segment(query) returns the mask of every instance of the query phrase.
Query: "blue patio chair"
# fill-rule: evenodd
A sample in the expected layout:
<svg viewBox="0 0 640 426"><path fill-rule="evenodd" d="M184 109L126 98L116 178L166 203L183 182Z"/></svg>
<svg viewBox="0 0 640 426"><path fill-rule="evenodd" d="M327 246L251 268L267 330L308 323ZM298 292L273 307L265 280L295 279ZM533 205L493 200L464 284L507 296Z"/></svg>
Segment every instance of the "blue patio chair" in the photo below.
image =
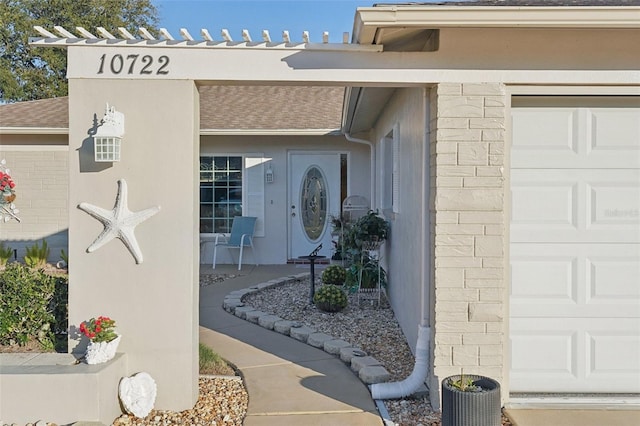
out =
<svg viewBox="0 0 640 426"><path fill-rule="evenodd" d="M217 234L214 247L212 267L216 269L216 259L218 246L223 246L229 248L239 248L240 252L239 253L238 270L241 270L244 247L251 247L254 258L256 261L256 266L258 265L253 244L253 239L257 217L236 216L233 220L230 234Z"/></svg>

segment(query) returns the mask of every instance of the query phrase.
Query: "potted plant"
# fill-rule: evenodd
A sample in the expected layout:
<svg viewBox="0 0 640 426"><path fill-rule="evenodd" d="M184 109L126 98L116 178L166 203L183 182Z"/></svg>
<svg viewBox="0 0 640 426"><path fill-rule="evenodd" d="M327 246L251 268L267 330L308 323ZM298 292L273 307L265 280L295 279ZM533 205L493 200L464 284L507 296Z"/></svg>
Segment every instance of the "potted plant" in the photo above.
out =
<svg viewBox="0 0 640 426"><path fill-rule="evenodd" d="M501 409L500 386L498 382L490 378L482 376L461 374L445 378L442 382L442 426L501 426Z"/></svg>
<svg viewBox="0 0 640 426"><path fill-rule="evenodd" d="M89 364L97 364L109 361L114 357L121 338L115 331L115 321L106 316L100 316L97 318L92 318L88 321L82 322L79 328L80 332L90 339L85 356L85 361Z"/></svg>
<svg viewBox="0 0 640 426"><path fill-rule="evenodd" d="M325 284L315 294L313 299L315 304L320 310L328 312L337 312L345 308L348 303L348 299L346 293L338 286L330 284Z"/></svg>
<svg viewBox="0 0 640 426"><path fill-rule="evenodd" d="M382 242L388 238L390 228L389 223L376 212L370 210L367 214L358 219L352 227L351 230L354 239L359 246L361 246L363 242Z"/></svg>
<svg viewBox="0 0 640 426"><path fill-rule="evenodd" d="M345 281L346 277L346 270L342 266L336 265L329 265L322 273L321 279L324 284L343 285Z"/></svg>
<svg viewBox="0 0 640 426"><path fill-rule="evenodd" d="M360 289L376 289L378 286L378 279L381 287L386 287L386 271L379 265L377 260L370 260L363 262L357 262L352 264L346 271L346 276L345 285L350 288L356 289L360 286Z"/></svg>

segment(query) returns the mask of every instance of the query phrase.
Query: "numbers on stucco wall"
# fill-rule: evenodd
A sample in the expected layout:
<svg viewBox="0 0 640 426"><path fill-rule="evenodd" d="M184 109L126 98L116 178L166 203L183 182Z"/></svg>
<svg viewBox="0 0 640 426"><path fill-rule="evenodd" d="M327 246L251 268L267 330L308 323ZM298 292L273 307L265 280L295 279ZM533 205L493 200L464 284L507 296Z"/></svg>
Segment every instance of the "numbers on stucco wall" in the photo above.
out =
<svg viewBox="0 0 640 426"><path fill-rule="evenodd" d="M97 74L104 74L107 70L113 74L118 75L124 73L129 74L150 75L155 73L157 75L168 75L169 71L168 67L171 59L165 55L160 56L156 58L151 55L130 54L125 56L121 54L117 54L110 56L104 54L100 57L98 70Z"/></svg>

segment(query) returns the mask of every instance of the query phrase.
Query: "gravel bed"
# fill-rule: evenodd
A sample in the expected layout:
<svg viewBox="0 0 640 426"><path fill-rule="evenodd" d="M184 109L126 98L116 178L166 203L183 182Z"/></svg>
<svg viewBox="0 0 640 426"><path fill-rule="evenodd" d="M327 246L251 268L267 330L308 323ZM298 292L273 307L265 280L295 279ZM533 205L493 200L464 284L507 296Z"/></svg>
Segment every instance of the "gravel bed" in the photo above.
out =
<svg viewBox="0 0 640 426"><path fill-rule="evenodd" d="M193 409L180 412L154 410L142 420L131 415L122 415L114 421L113 426L168 426L179 425L212 426L218 425L233 426L241 426L246 415L248 404L248 396L241 378L235 378L200 376L199 381L199 398Z"/></svg>
<svg viewBox="0 0 640 426"><path fill-rule="evenodd" d="M326 313L309 304L309 289L310 283L308 279L294 282L249 294L244 299L245 303L258 310L289 320L296 321L316 330L346 341L361 349L378 360L391 375L390 381L402 380L411 374L415 361L404 335L399 326L392 310L383 294L380 306L368 300L361 301L358 305L357 295L349 294L349 305L343 310L336 313ZM383 401L391 419L396 425L419 426L440 426L440 412L433 410L427 396ZM503 417L503 426L511 426L509 420ZM319 281L316 285L316 290L322 285Z"/></svg>

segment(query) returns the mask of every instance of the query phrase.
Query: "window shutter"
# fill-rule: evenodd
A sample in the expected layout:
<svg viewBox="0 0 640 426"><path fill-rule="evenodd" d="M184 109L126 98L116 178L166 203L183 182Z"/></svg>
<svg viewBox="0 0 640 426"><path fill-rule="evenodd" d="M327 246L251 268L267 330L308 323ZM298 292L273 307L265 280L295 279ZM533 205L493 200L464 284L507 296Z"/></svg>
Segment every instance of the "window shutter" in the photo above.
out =
<svg viewBox="0 0 640 426"><path fill-rule="evenodd" d="M264 216L265 216L264 199L264 165L265 159L262 155L248 154L245 157L245 192L246 196L245 201L245 205L243 211L243 215L248 216L253 216L257 217L255 235L259 237L265 237Z"/></svg>
<svg viewBox="0 0 640 426"><path fill-rule="evenodd" d="M397 132L394 132L394 137L392 141L393 153L393 160L392 181L392 209L394 213L399 213L399 194L400 190L399 181L399 142Z"/></svg>

